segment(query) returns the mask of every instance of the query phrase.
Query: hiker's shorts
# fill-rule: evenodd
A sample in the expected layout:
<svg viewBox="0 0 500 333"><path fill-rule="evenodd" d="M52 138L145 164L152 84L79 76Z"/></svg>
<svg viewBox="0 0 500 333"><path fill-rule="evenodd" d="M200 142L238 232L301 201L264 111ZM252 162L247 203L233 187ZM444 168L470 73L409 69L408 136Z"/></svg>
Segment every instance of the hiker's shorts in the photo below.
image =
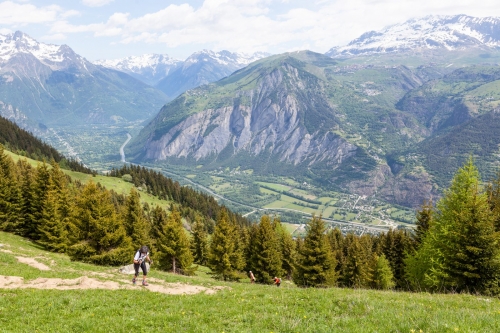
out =
<svg viewBox="0 0 500 333"><path fill-rule="evenodd" d="M134 262L135 275L137 276L139 273L139 268L141 268L144 276L148 275L147 274L147 270L146 263L144 260L141 264L135 264Z"/></svg>

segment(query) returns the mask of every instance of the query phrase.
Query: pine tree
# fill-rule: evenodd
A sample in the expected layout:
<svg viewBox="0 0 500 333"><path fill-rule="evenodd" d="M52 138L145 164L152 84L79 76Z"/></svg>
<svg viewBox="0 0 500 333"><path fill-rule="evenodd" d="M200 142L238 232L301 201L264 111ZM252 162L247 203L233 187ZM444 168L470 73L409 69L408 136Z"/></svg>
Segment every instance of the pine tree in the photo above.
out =
<svg viewBox="0 0 500 333"><path fill-rule="evenodd" d="M325 233L325 225L321 217L313 216L312 220L307 224L303 248L300 250L293 279L298 286L309 287L320 287L333 286L336 281L335 266L336 264L331 252Z"/></svg>
<svg viewBox="0 0 500 333"><path fill-rule="evenodd" d="M188 275L192 274L193 270L192 265L193 261L193 257L190 250L190 241L183 228L181 215L178 210L174 207L168 216L165 224L161 226L160 237L158 244L158 251L159 265L161 269L173 271L175 273L183 273Z"/></svg>
<svg viewBox="0 0 500 333"><path fill-rule="evenodd" d="M219 217L209 246L208 265L216 278L226 280L238 280L239 276L238 272L245 267L244 255L236 249L238 240L235 238L239 236L235 233L236 228L230 221L229 216L226 210L222 210Z"/></svg>
<svg viewBox="0 0 500 333"><path fill-rule="evenodd" d="M207 234L205 230L204 224L202 222L200 217L197 217L195 222L192 227L192 235L193 237L191 245L191 249L195 263L202 265L206 265L208 252L208 243Z"/></svg>
<svg viewBox="0 0 500 333"><path fill-rule="evenodd" d="M414 253L415 246L415 242L405 230L389 230L386 235L385 242L383 245L383 252L389 262L393 272L395 282L397 287L403 288L407 288L406 273L406 267L405 260L408 255Z"/></svg>
<svg viewBox="0 0 500 333"><path fill-rule="evenodd" d="M48 249L55 252L65 252L68 246L68 231L61 218L59 202L57 192L54 190L50 190L47 194L44 206L42 213L42 217L39 224L39 232L40 238L38 242L43 245Z"/></svg>
<svg viewBox="0 0 500 333"><path fill-rule="evenodd" d="M336 262L335 272L340 282L342 279L342 273L345 262L344 249L344 238L339 228L333 228L328 231L326 235L334 258Z"/></svg>
<svg viewBox="0 0 500 333"><path fill-rule="evenodd" d="M373 275L372 278L372 286L377 289L392 289L395 285L393 278L393 274L388 260L386 259L384 254L379 256L374 253L373 260L374 264L372 268Z"/></svg>
<svg viewBox="0 0 500 333"><path fill-rule="evenodd" d="M152 253L156 253L158 249L158 240L160 239L161 235L162 226L166 223L167 219L167 214L165 210L159 206L155 206L150 212L151 233L151 237Z"/></svg>
<svg viewBox="0 0 500 333"><path fill-rule="evenodd" d="M283 263L282 254L280 246L280 241L271 223L269 216L263 215L258 226L251 235L250 246L250 267L256 278L256 282L268 284L272 284L274 276L280 276L283 274L282 263Z"/></svg>
<svg viewBox="0 0 500 333"><path fill-rule="evenodd" d="M20 190L21 196L19 217L14 232L27 238L31 229L31 218L34 213L32 204L34 201L34 187L35 171L31 165L24 159L20 159L17 163L17 169L18 171L17 180L20 185Z"/></svg>
<svg viewBox="0 0 500 333"><path fill-rule="evenodd" d="M280 242L280 248L282 255L282 268L286 275L286 279L290 280L292 279L293 271L295 266L296 254L296 248L295 243L291 235L282 225L279 220L275 218L273 221L274 227Z"/></svg>
<svg viewBox="0 0 500 333"><path fill-rule="evenodd" d="M68 235L71 229L69 225L71 212L71 199L69 194L67 178L60 168L58 164L52 161L50 171L50 181L42 213L42 217L39 223L38 228L40 238L39 242L44 245L47 249L57 252L65 252L69 244L69 240Z"/></svg>
<svg viewBox="0 0 500 333"><path fill-rule="evenodd" d="M369 263L369 257L366 250L361 243L359 237L354 237L348 248L347 253L343 274L344 283L350 287L361 288L366 287L370 284L372 272Z"/></svg>
<svg viewBox="0 0 500 333"><path fill-rule="evenodd" d="M31 189L33 192L32 197L32 201L28 210L29 212L25 222L27 229L27 236L34 240L40 240L40 234L39 227L42 219L43 210L50 184L51 184L51 176L47 165L45 162L37 167L33 184Z"/></svg>
<svg viewBox="0 0 500 333"><path fill-rule="evenodd" d="M500 171L498 171L496 177L487 185L486 190L489 205L492 213L494 217L495 228L498 233L500 230Z"/></svg>
<svg viewBox="0 0 500 333"><path fill-rule="evenodd" d="M16 167L11 158L4 154L3 146L0 143L0 230L9 231L15 231L17 221L20 217L21 201L21 192L16 177Z"/></svg>
<svg viewBox="0 0 500 333"><path fill-rule="evenodd" d="M137 246L148 245L150 246L150 236L149 238L150 226L144 214L143 209L141 205L139 194L133 187L130 191L129 196L126 198L124 211L123 216L124 225L128 236L132 239L133 244Z"/></svg>
<svg viewBox="0 0 500 333"><path fill-rule="evenodd" d="M429 228L431 223L432 223L433 209L432 201L424 201L423 205L419 208L421 209L417 211L416 217L417 221L416 223L415 238L416 245L420 244Z"/></svg>
<svg viewBox="0 0 500 333"><path fill-rule="evenodd" d="M437 205L437 211L418 251L406 261L409 268L408 276L413 285L433 290L445 288L461 291L477 292L487 294L496 294L500 293L499 286L500 267L498 259L500 255L499 241L499 235L495 230L494 222L495 217L488 202L487 194L481 193L479 173L471 157L454 177L451 185Z"/></svg>
<svg viewBox="0 0 500 333"><path fill-rule="evenodd" d="M128 263L134 250L132 246L131 239L127 235L124 226L117 220L114 206L111 200L111 193L102 189L91 181L85 185L75 201L75 207L72 218L75 229L77 242L71 246L68 250L71 259L103 265L117 265Z"/></svg>

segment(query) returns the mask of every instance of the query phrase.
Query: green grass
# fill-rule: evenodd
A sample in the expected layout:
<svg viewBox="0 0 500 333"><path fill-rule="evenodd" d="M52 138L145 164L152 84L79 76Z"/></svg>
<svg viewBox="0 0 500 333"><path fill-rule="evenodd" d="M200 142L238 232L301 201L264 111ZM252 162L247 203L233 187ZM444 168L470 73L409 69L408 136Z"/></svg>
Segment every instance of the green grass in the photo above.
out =
<svg viewBox="0 0 500 333"><path fill-rule="evenodd" d="M132 290L66 290L0 289L0 331L7 332L220 332L421 332L500 332L500 301L494 298L465 295L449 295L332 288L328 289L301 289L286 281L279 287L249 284L247 279L240 283L225 283L211 279L203 268L196 277L183 277L153 270L150 275L163 281L186 283L196 285L230 287L211 295L201 293L194 295L171 295L149 292L140 287ZM72 278L96 272L116 274L116 268L98 267L71 261L64 255L45 252L32 243L10 234L0 233L0 243L13 254L1 252L1 274L21 276L28 280L40 277ZM26 265L18 263L14 256L22 255L46 258L46 262L54 261L51 271L40 272Z"/></svg>
<svg viewBox="0 0 500 333"><path fill-rule="evenodd" d="M91 180L95 183L99 183L109 190L113 190L120 194L128 195L131 189L136 187L131 183L127 182L119 178L100 175L95 176L88 174L62 169L63 172L68 175L74 180L78 180L85 184ZM139 190L141 201L153 206L158 205L164 207L168 207L170 203L167 201L158 199L158 198L145 192ZM30 159L13 153L6 150L4 152L16 162L20 159L24 159L31 165L35 167L42 164L42 162Z"/></svg>

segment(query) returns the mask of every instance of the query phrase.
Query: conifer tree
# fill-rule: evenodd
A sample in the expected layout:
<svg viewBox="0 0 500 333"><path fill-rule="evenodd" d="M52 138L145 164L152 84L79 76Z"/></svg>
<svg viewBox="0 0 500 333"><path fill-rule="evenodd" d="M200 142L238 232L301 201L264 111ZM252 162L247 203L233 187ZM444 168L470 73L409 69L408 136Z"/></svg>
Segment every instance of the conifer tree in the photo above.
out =
<svg viewBox="0 0 500 333"><path fill-rule="evenodd" d="M29 212L25 222L27 229L27 236L34 240L40 240L39 224L41 223L44 205L51 181L50 173L47 165L45 162L36 168L36 171L32 189L33 193L32 198L32 202L29 203Z"/></svg>
<svg viewBox="0 0 500 333"><path fill-rule="evenodd" d="M374 254L373 259L374 264L372 268L373 275L372 278L372 286L377 289L392 289L395 285L393 278L393 274L388 260L386 259L384 254L380 255Z"/></svg>
<svg viewBox="0 0 500 333"><path fill-rule="evenodd" d="M274 227L280 242L280 249L282 253L282 268L285 274L286 279L291 280L292 278L293 272L295 265L296 255L296 246L292 236L283 226L278 219L275 218L273 221Z"/></svg>
<svg viewBox="0 0 500 333"><path fill-rule="evenodd" d="M65 252L68 246L68 230L61 217L60 208L60 204L56 190L50 190L47 194L44 206L42 213L42 217L39 224L39 232L40 238L38 242L43 245L48 249L55 252Z"/></svg>
<svg viewBox="0 0 500 333"><path fill-rule="evenodd" d="M158 249L157 243L161 236L161 231L163 227L167 220L167 214L165 210L159 206L155 206L150 212L150 218L149 218L151 225L151 241L153 253L155 253Z"/></svg>
<svg viewBox="0 0 500 333"><path fill-rule="evenodd" d="M191 249L195 263L202 265L206 265L208 252L208 243L207 234L205 230L204 224L202 222L200 217L196 217L195 222L192 227L192 235L193 237L191 245Z"/></svg>
<svg viewBox="0 0 500 333"><path fill-rule="evenodd" d="M416 221L415 239L416 245L420 244L425 235L429 228L431 223L432 223L433 209L432 201L424 201L424 203L417 212L416 216L417 222Z"/></svg>
<svg viewBox="0 0 500 333"><path fill-rule="evenodd" d="M71 229L69 225L70 221L71 207L71 199L69 194L67 178L60 168L58 164L53 161L51 163L52 168L49 170L50 174L50 180L41 219L38 226L40 238L39 242L44 245L47 249L57 252L65 252L69 244L68 235Z"/></svg>
<svg viewBox="0 0 500 333"><path fill-rule="evenodd" d="M124 225L128 236L132 239L133 244L138 247L145 245L150 245L150 239L149 234L150 230L150 226L145 216L140 200L139 194L133 187L126 199L125 204L123 216Z"/></svg>
<svg viewBox="0 0 500 333"><path fill-rule="evenodd" d="M495 178L487 185L486 190L489 205L492 213L494 217L495 228L498 233L500 230L500 169Z"/></svg>
<svg viewBox="0 0 500 333"><path fill-rule="evenodd" d="M321 217L314 216L308 224L306 228L306 234L303 246L300 250L293 279L298 286L309 287L321 287L332 286L336 283L335 264L335 260L332 255L328 241L325 235L325 225Z"/></svg>
<svg viewBox="0 0 500 333"><path fill-rule="evenodd" d="M280 240L271 223L269 216L263 215L258 226L251 235L250 246L250 267L255 276L257 282L268 284L272 284L274 276L282 276L283 272L282 266L283 260L280 243Z"/></svg>
<svg viewBox="0 0 500 333"><path fill-rule="evenodd" d="M167 218L166 223L161 226L160 237L158 244L158 252L157 256L159 260L159 266L165 270L171 270L175 273L183 273L189 275L192 273L192 269L193 257L190 250L190 241L184 230L180 213L174 206Z"/></svg>
<svg viewBox="0 0 500 333"><path fill-rule="evenodd" d="M406 273L406 267L405 260L408 254L414 253L415 242L405 230L389 230L386 235L385 240L386 241L383 247L383 252L390 264L394 275L394 280L397 287L403 288L407 288Z"/></svg>
<svg viewBox="0 0 500 333"><path fill-rule="evenodd" d="M91 181L85 185L75 201L75 207L72 218L77 234L77 243L72 245L68 250L71 259L103 265L118 265L130 262L130 258L134 250L132 246L131 239L127 235L125 229L116 217L115 209L111 199L110 192L101 189L93 182Z"/></svg>
<svg viewBox="0 0 500 333"><path fill-rule="evenodd" d="M335 270L340 282L342 279L342 273L345 261L344 251L343 246L344 248L344 238L339 228L333 228L328 231L326 235L334 258L336 262Z"/></svg>
<svg viewBox="0 0 500 333"><path fill-rule="evenodd" d="M34 185L35 171L31 165L24 159L20 159L17 163L17 169L18 171L17 180L19 184L21 196L19 217L14 232L27 238L30 230L30 223L34 208L32 204L34 201Z"/></svg>
<svg viewBox="0 0 500 333"><path fill-rule="evenodd" d="M16 177L16 167L11 158L4 154L3 146L0 143L0 230L9 231L14 231L18 220L20 218L21 198L21 192Z"/></svg>
<svg viewBox="0 0 500 333"><path fill-rule="evenodd" d="M366 287L370 284L372 272L369 263L369 257L366 250L361 243L359 237L354 237L348 248L347 253L343 274L344 283L350 287L361 288Z"/></svg>
<svg viewBox="0 0 500 333"><path fill-rule="evenodd" d="M454 177L451 185L437 205L437 211L418 251L406 261L409 268L409 278L412 283L426 289L436 290L442 287L459 291L477 292L487 294L499 294L500 261L499 233L495 232L494 218L485 193L481 193L479 173L471 157Z"/></svg>
<svg viewBox="0 0 500 333"><path fill-rule="evenodd" d="M238 280L239 276L238 272L245 267L245 263L243 253L239 252L237 248L236 229L230 220L227 211L223 209L218 217L214 232L209 246L208 265L216 278L226 280Z"/></svg>

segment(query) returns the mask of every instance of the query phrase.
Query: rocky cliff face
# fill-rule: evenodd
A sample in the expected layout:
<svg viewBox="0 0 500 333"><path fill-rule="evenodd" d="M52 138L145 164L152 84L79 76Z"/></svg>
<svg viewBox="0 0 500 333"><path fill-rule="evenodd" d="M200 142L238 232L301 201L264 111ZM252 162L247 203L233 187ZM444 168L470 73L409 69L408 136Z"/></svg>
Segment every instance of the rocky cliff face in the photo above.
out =
<svg viewBox="0 0 500 333"><path fill-rule="evenodd" d="M148 142L145 155L146 159L163 160L169 157L191 157L197 160L205 159L213 155L220 155L222 151L229 148L233 156L243 152L257 157L265 152L281 162L289 163L296 165L304 163L311 165L322 161L333 167L339 165L347 158L356 154L357 147L339 136L322 128L309 132L304 124L305 109L309 106L297 97L298 90L322 88L317 79L307 83L301 78L297 69L286 63L261 78L260 82L255 89L239 92L233 99L232 105L214 109L207 109L188 117L173 127L157 140L152 139ZM250 101L246 106L241 100ZM329 110L334 116L334 108ZM321 100L325 104L329 103L325 100Z"/></svg>
<svg viewBox="0 0 500 333"><path fill-rule="evenodd" d="M230 165L265 173L302 176L308 174L319 182L362 195L377 195L403 205L417 206L432 193L432 183L428 174L415 172L410 175L401 171L405 164L388 164L385 157L388 151L399 149L420 141L430 132L418 123L412 115L394 108L394 104L410 90L416 88L425 81L417 73L405 67L342 67L327 57L309 52L300 52L272 57L255 63L216 83L188 91L164 107L157 116L128 147L127 156L135 156L135 161L178 163L202 166L207 169ZM370 80L364 78L368 73Z"/></svg>

